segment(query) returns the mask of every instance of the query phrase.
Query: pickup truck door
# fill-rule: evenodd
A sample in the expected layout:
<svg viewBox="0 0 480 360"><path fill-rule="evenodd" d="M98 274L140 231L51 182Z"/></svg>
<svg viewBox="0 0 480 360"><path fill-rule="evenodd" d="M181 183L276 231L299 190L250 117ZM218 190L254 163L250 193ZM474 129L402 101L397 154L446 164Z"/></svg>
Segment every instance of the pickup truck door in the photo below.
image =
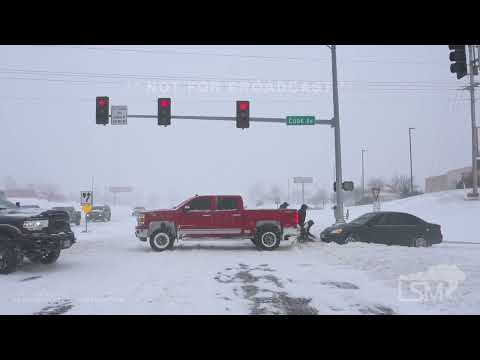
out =
<svg viewBox="0 0 480 360"><path fill-rule="evenodd" d="M191 201L182 208L182 214L178 225L180 234L190 237L199 237L211 235L214 227L213 224L212 197L197 197Z"/></svg>
<svg viewBox="0 0 480 360"><path fill-rule="evenodd" d="M222 197L217 197L216 204L216 208L214 214L214 225L217 236L237 236L242 233L243 225L243 210L238 197L220 196Z"/></svg>

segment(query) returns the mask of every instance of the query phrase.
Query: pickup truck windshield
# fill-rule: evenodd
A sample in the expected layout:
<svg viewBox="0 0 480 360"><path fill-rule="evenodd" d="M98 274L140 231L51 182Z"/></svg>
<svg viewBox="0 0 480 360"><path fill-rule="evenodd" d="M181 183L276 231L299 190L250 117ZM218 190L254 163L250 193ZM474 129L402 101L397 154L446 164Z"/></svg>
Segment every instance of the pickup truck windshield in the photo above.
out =
<svg viewBox="0 0 480 360"><path fill-rule="evenodd" d="M174 209L178 209L192 200L194 198L190 198L188 199L183 201L178 205L172 208Z"/></svg>

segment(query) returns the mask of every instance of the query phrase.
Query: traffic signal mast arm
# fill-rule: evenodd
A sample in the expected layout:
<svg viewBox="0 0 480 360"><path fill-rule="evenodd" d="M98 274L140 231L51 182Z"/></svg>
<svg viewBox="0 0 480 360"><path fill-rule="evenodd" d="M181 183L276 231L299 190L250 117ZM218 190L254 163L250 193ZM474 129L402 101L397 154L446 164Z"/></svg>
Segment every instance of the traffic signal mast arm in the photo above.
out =
<svg viewBox="0 0 480 360"><path fill-rule="evenodd" d="M172 115L171 118L174 119L179 119L202 120L209 120L232 121L236 121L236 117L209 116L198 116ZM275 123L285 123L287 118L269 117L251 117L250 121L256 122ZM132 115L128 114L127 117L132 118L156 119L158 115ZM315 123L321 125L333 125L333 119L328 120L315 120Z"/></svg>

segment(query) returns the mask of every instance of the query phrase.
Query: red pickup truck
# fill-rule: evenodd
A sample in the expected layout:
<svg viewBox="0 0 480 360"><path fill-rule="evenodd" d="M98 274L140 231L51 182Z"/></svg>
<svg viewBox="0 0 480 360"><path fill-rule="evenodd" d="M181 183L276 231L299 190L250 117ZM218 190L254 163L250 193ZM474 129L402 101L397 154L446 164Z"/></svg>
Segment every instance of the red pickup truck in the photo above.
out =
<svg viewBox="0 0 480 360"><path fill-rule="evenodd" d="M251 239L257 248L264 250L273 250L277 248L282 240L287 240L292 237L298 237L298 214L296 210L287 209L245 210L241 196L220 195L222 196L196 196L187 200L170 210L160 210L144 211L137 217L136 236L142 241L149 241L153 250L160 251L173 248L175 240L182 239Z"/></svg>

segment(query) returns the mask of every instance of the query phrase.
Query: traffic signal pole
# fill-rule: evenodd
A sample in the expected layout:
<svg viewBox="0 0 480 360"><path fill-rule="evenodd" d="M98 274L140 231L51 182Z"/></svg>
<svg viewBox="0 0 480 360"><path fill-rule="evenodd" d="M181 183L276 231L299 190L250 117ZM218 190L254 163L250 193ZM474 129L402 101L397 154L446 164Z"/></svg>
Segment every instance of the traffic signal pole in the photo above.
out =
<svg viewBox="0 0 480 360"><path fill-rule="evenodd" d="M479 195L478 190L478 178L477 159L478 141L476 124L475 117L475 98L474 75L474 64L475 60L473 46L469 44L468 48L469 52L469 61L470 83L471 110L472 134L472 192L471 196L477 199Z"/></svg>
<svg viewBox="0 0 480 360"><path fill-rule="evenodd" d="M336 184L338 185L336 191L336 208L335 213L336 223L345 223L344 214L343 194L342 183L342 176L341 153L340 130L339 111L338 88L337 70L336 51L336 45L329 46L331 51L332 61L332 82L333 98L334 116L333 120L335 143L335 152Z"/></svg>

